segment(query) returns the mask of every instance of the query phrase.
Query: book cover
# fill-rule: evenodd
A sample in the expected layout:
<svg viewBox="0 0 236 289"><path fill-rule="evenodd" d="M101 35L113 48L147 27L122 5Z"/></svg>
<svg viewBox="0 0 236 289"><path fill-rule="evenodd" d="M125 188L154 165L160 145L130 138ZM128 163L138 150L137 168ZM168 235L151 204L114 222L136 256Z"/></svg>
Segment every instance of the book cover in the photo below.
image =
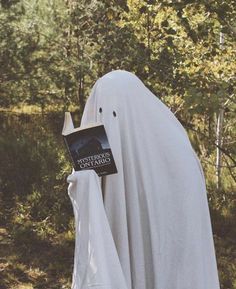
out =
<svg viewBox="0 0 236 289"><path fill-rule="evenodd" d="M74 128L71 116L66 113L65 118L64 126L62 134L69 153L71 157L75 171L90 169L94 169L98 176L102 176L117 173L117 170L109 142L107 136L104 125L100 123L91 124L90 126L84 127Z"/></svg>

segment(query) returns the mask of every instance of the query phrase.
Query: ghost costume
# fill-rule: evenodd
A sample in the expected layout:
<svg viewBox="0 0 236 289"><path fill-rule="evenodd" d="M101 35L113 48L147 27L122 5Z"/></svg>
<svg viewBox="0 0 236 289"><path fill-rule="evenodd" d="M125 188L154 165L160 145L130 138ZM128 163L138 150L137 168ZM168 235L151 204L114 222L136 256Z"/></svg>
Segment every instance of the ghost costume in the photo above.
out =
<svg viewBox="0 0 236 289"><path fill-rule="evenodd" d="M72 289L98 288L103 289L219 289L219 284L211 224L207 199L205 179L199 159L192 147L185 129L168 107L147 88L138 77L127 71L115 70L96 80L86 104L81 121L81 126L100 121L104 124L116 164L119 173L102 177L98 177L94 171L73 172L68 178L69 185L68 192L72 202L75 215L76 236L75 258Z"/></svg>

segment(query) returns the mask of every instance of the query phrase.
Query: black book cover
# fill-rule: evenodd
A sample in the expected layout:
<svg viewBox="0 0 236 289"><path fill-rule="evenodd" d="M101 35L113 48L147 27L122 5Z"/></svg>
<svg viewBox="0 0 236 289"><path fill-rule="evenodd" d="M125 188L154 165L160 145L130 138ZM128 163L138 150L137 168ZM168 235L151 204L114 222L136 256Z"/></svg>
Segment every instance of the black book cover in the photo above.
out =
<svg viewBox="0 0 236 289"><path fill-rule="evenodd" d="M113 156L108 140L104 125L100 124L102 125L98 125L86 128L75 129L75 131L63 136L65 142L73 162L73 166L76 171L90 169L94 169L98 176L102 176L117 173L117 170Z"/></svg>

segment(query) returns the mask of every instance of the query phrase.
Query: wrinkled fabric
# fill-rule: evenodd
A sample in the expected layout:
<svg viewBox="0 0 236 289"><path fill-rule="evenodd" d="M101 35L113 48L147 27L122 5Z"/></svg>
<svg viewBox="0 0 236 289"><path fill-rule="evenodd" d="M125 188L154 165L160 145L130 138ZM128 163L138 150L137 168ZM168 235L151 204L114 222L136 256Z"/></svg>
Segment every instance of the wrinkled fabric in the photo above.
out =
<svg viewBox="0 0 236 289"><path fill-rule="evenodd" d="M99 179L94 170L86 170L84 171L73 171L72 174L67 177L67 182L69 182L68 191L69 196L72 202L75 220L75 227L76 235L75 242L74 269L72 279L72 289L83 289L87 288L100 289L109 289L111 288L118 289L122 288L127 289L126 286L124 277L119 260L104 208L101 189Z"/></svg>
<svg viewBox="0 0 236 289"><path fill-rule="evenodd" d="M104 198L103 203L105 215L100 221L110 224L106 227L113 237L98 239L105 247L113 245L115 249L110 257L118 256L119 262L125 281L125 285L120 285L119 289L219 289L219 284L213 239L204 174L199 160L191 145L186 131L170 109L143 84L140 79L130 72L119 70L108 73L96 81L86 104L81 121L82 125L100 121L104 124L118 170L117 174L102 177L97 184L101 189ZM82 242L89 242L88 237L81 233L75 236ZM116 278L112 278L109 289L117 288ZM92 195L91 190L99 190L88 186L83 194ZM94 210L100 212L102 202L98 204L94 203ZM81 209L80 218L86 218L85 210ZM107 267L97 266L102 275ZM117 277L120 281L121 274L117 266L114 271L118 270ZM77 281L80 277L80 272L76 270ZM78 288L88 288L82 286L78 280ZM84 260L79 254L75 257ZM74 271L78 267L75 263ZM80 183L78 179L78 188Z"/></svg>

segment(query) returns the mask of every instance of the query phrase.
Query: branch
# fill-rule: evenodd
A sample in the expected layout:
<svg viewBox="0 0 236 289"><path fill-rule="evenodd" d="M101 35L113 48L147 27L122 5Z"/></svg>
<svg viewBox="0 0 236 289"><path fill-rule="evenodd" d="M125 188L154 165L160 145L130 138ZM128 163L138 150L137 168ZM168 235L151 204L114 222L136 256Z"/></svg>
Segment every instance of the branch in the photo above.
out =
<svg viewBox="0 0 236 289"><path fill-rule="evenodd" d="M235 38L236 34L236 29L232 26L226 21L224 16L220 13L219 9L214 8L214 6L210 3L204 0L203 0L203 4L204 4L206 9L211 13L215 13L217 15L219 22L223 25L227 26L227 27L231 33L232 33Z"/></svg>
<svg viewBox="0 0 236 289"><path fill-rule="evenodd" d="M233 166L226 164L228 165L221 165L218 167L225 168L229 168L227 169L232 168L236 168L236 165L231 165ZM213 167L217 166L213 163L207 160L204 159L201 161L211 166L215 166Z"/></svg>
<svg viewBox="0 0 236 289"><path fill-rule="evenodd" d="M214 141L210 141L210 143L218 148L219 148L219 150L223 152L227 157L229 157L235 166L236 166L236 161L227 150L226 150L220 146L215 142ZM185 122L181 120L181 121L184 125L187 128L197 133L209 141L209 137L203 133L198 130L194 129L192 124L188 124Z"/></svg>
<svg viewBox="0 0 236 289"><path fill-rule="evenodd" d="M236 177L233 173L232 168L232 166L230 166L226 158L225 157L225 161L227 165L227 167L229 171L232 178L233 178L235 182L236 184Z"/></svg>

